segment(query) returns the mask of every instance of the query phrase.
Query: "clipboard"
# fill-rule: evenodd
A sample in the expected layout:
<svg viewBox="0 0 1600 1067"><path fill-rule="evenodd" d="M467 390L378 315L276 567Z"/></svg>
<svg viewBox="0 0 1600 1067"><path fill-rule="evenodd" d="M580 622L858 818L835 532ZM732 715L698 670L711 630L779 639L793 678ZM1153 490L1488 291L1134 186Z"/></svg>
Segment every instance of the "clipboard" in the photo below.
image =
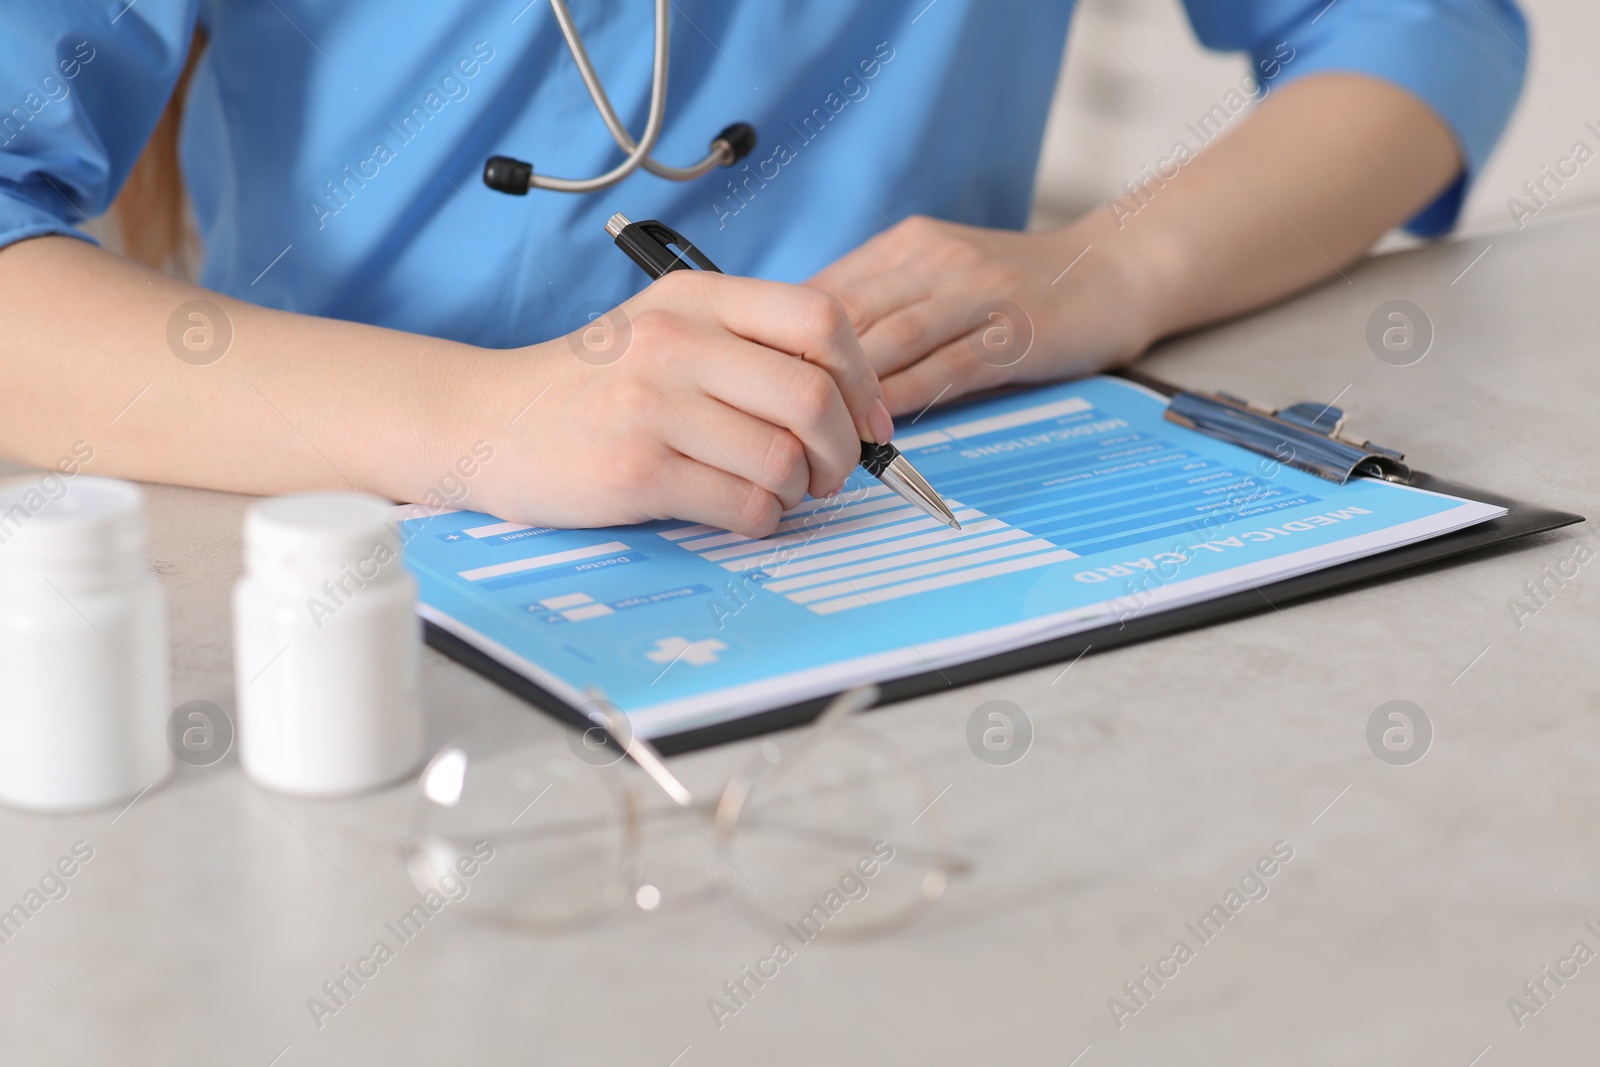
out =
<svg viewBox="0 0 1600 1067"><path fill-rule="evenodd" d="M1170 398L1167 419L1340 484L1354 476L1383 478L1418 488L1504 507L1508 514L1457 531L1240 592L1107 625L950 666L881 682L879 705L890 704L1189 630L1245 617L1347 589L1522 537L1586 521L1582 516L1467 486L1408 467L1401 452L1347 434L1343 412L1329 404L1303 403L1271 410L1230 394L1190 392L1133 370L1122 370L1115 375ZM425 643L520 698L578 729L593 725L574 706L451 633L425 619ZM652 739L662 754L677 754L801 725L812 721L836 694L826 694L806 701Z"/></svg>

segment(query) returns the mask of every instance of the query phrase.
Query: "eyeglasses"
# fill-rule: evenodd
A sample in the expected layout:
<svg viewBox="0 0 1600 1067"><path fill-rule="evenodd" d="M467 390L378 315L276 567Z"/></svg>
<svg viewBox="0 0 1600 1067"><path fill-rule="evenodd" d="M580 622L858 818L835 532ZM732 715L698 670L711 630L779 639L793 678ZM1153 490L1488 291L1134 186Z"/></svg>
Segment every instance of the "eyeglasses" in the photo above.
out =
<svg viewBox="0 0 1600 1067"><path fill-rule="evenodd" d="M786 923L802 941L828 929L830 938L879 935L910 923L941 897L953 872L943 815L925 778L892 740L860 723L858 715L878 699L876 686L842 693L808 728L762 742L713 799L698 800L646 740L633 736L626 715L598 696L581 709L593 725L555 745L531 715L496 724L494 737L466 737L442 749L426 767L407 853L407 869L420 892L438 891L457 901L456 908L520 930L559 932L599 921L632 905L639 913L690 907L727 897L758 921Z"/></svg>

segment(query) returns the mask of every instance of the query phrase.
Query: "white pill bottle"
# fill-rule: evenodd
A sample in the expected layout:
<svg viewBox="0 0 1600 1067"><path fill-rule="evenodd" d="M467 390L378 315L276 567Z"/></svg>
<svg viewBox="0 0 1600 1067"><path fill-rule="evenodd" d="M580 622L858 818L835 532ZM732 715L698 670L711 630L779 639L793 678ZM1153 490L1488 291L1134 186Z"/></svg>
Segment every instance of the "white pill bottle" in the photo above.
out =
<svg viewBox="0 0 1600 1067"><path fill-rule="evenodd" d="M171 775L174 760L165 738L170 709L169 642L166 602L161 586L145 562L146 526L142 492L134 484L112 479L48 472L0 483L0 802L29 810L55 812L78 811L124 803Z"/></svg>
<svg viewBox="0 0 1600 1067"><path fill-rule="evenodd" d="M385 500L357 493L317 492L267 499L250 507L244 523L245 576L235 588L233 600L238 739L242 767L253 780L274 791L301 796L339 796L368 791L400 779L416 769L422 760L424 735L419 686L421 623L415 613L416 583L403 566L400 543Z"/></svg>

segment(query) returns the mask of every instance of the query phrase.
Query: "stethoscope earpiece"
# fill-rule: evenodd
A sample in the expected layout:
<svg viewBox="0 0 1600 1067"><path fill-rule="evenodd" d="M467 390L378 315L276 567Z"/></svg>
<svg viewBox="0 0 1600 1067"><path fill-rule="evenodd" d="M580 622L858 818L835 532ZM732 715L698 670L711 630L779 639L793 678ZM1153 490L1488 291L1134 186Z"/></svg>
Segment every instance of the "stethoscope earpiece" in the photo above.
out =
<svg viewBox="0 0 1600 1067"><path fill-rule="evenodd" d="M713 153L717 152L720 146L727 146L728 158L719 165L726 167L741 160L753 150L757 142L757 133L753 126L744 122L738 122L728 126L713 139L711 147Z"/></svg>
<svg viewBox="0 0 1600 1067"><path fill-rule="evenodd" d="M485 163L483 174L484 184L499 192L515 195L526 195L529 189L533 171L533 164L505 156L492 156Z"/></svg>

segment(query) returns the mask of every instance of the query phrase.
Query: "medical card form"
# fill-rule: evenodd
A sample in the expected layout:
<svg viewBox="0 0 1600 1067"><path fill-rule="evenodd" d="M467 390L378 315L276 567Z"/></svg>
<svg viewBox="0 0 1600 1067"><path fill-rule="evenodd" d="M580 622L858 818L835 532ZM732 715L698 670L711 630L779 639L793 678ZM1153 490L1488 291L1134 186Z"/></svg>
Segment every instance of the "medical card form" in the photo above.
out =
<svg viewBox="0 0 1600 1067"><path fill-rule="evenodd" d="M1505 508L1369 478L1336 484L1165 420L1166 398L1130 382L1104 377L1028 390L928 414L894 441L952 505L962 529L948 530L858 471L840 495L790 509L775 533L761 540L675 520L601 530L556 530L412 504L397 510L408 564L418 579L423 617L576 707L599 696L624 710L642 737L665 735L791 704L866 682L914 674L1263 585L1463 528L1505 514Z"/></svg>

